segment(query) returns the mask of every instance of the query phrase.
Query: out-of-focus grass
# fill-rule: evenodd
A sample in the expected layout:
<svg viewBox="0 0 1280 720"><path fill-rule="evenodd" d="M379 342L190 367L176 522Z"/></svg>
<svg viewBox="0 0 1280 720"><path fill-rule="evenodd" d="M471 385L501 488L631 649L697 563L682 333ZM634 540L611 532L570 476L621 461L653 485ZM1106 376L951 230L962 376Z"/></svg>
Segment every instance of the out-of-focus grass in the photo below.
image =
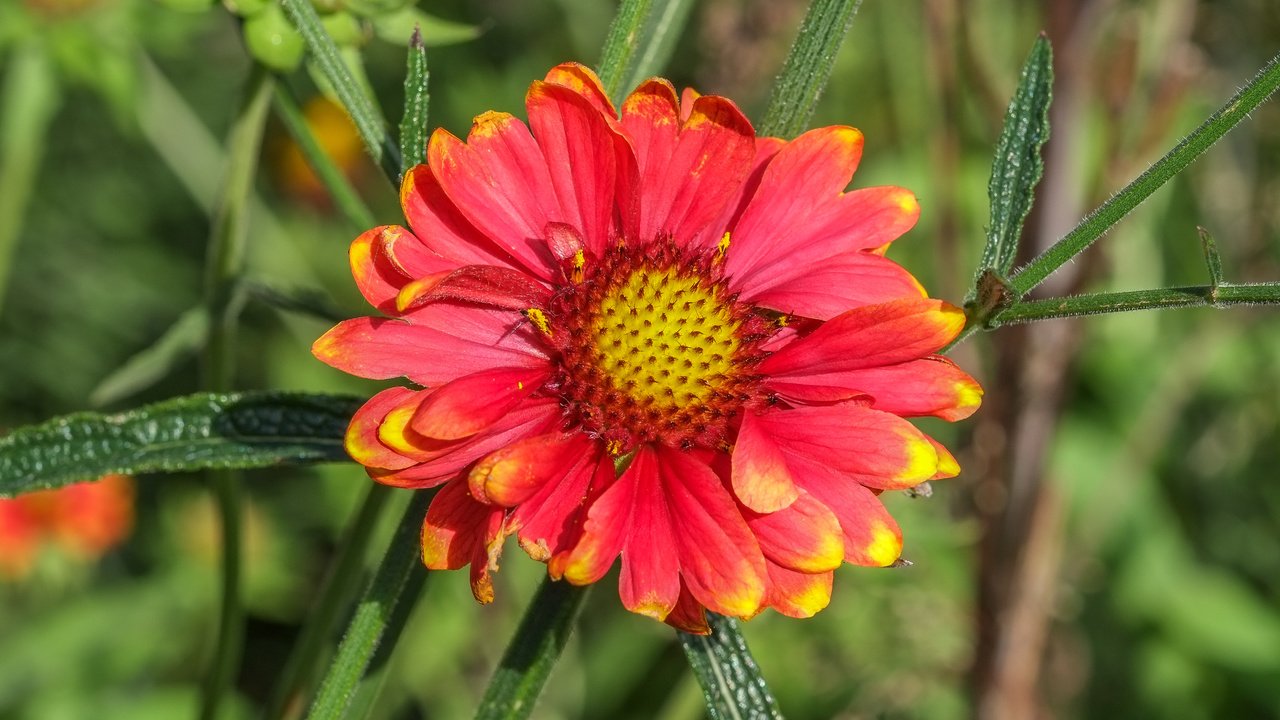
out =
<svg viewBox="0 0 1280 720"><path fill-rule="evenodd" d="M1280 529L1280 315L1245 309L1089 318L1047 472L1063 510L1047 657L1040 685L1047 705L1060 717L1280 717L1280 557L1273 551ZM0 323L0 428L86 407L91 389L197 303L209 217L177 177L184 156L160 153L137 115L146 105L124 104L65 72L42 163L21 222ZM864 2L814 123L859 126L868 140L855 185L897 184L916 190L924 210L920 225L891 251L938 295L959 301L982 243L989 155L1018 66L1052 3ZM0 670L0 715L28 719L104 706L129 718L174 717L190 706L212 644L215 593L209 522L198 522L201 492L190 477L154 477L140 482L139 527L132 543L98 567L0 588L0 653L17 675ZM968 429L929 426L958 445L966 476L936 485L932 499L888 498L906 534L909 570L840 570L833 605L808 622L763 615L744 629L788 717L964 717L971 660L978 524L966 510L981 479L966 448ZM1280 30L1280 12L1262 0L1098 4L1081 57L1077 143L1067 152L1081 204L1105 198L1223 100L1264 61ZM1085 260L1090 288L1123 289L1203 282L1195 225L1206 225L1219 239L1229 280L1280 280L1280 111L1270 105L1119 227ZM246 711L265 697L365 477L356 467L248 474L254 522L247 598L252 623L241 687ZM605 0L447 2L430 6L435 14L488 28L478 41L431 51L432 122L463 134L472 116L491 107L519 112L528 82L566 58L593 62L613 6ZM542 571L512 546L504 560L494 606L475 606L462 576L434 576L400 645L380 712L387 717L465 717L471 712ZM668 629L620 610L611 581L593 590L577 633L536 714L546 718L701 717L696 691ZM696 10L669 73L678 83L731 94L756 113L802 9L799 3L710 0ZM123 0L99 0L116 14L146 16L148 31L127 26L208 131L221 138L246 63L231 21L219 10L192 16ZM326 208L294 200L275 174L265 173L258 186L265 210L254 216L250 276L281 288L320 288L351 314L364 312L346 269L347 234ZM355 381L314 361L307 349L327 323L251 303L246 313L239 357L245 387L371 392L377 385ZM403 56L399 48L373 44L366 53L376 92L391 116L398 114ZM189 360L118 408L195 389L195 363ZM366 171L360 189L382 223L399 221L394 192ZM98 22L92 10L57 18L26 42L64 42L66 24ZM983 359L999 333L961 347L959 359L995 387ZM0 55L0 71L14 62L12 39ZM302 76L290 80L304 96L313 89Z"/></svg>

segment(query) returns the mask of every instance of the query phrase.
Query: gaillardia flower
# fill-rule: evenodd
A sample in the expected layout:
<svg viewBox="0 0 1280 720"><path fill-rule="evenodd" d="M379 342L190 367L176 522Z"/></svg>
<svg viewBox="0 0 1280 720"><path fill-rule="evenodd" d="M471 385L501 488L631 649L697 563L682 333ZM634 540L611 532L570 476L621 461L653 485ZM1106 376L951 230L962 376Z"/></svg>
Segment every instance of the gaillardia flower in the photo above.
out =
<svg viewBox="0 0 1280 720"><path fill-rule="evenodd" d="M374 396L351 420L346 448L380 482L412 489L443 485L429 508L422 533L423 561L432 569L470 567L474 595L484 603L492 599L491 573L509 534L555 578L582 585L600 580L621 556L620 593L625 607L693 632L706 631L704 609L746 619L768 606L790 616L810 616L829 603L833 570L843 562L887 567L901 554L901 532L877 495L959 472L953 456L903 417L931 415L954 421L975 411L982 391L972 378L937 353L964 325L960 309L927 297L912 275L883 256L888 244L914 225L920 210L912 193L894 186L845 191L861 155L862 134L850 127L817 128L791 141L759 137L732 101L687 90L682 97L662 78L645 81L616 112L592 72L579 64L563 64L527 93L528 125L506 112L478 115L465 142L441 129L430 138L427 161L405 176L400 196L409 227L377 227L356 238L349 253L355 280L367 300L386 316L345 320L314 343L314 354L336 368L367 378L406 377L415 387L393 387Z"/></svg>

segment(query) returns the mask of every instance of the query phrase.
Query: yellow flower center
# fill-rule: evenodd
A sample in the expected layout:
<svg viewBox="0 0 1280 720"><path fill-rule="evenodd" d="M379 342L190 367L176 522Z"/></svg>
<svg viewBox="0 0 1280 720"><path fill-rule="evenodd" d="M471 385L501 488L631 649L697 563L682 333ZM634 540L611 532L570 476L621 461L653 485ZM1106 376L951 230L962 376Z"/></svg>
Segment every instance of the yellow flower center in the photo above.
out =
<svg viewBox="0 0 1280 720"><path fill-rule="evenodd" d="M591 326L596 336L597 364L615 388L628 394L636 402L670 410L706 403L723 380L733 373L733 359L740 342L736 334L739 324L714 285L707 288L699 277L681 274L675 267L659 269L639 269L609 291L600 302Z"/></svg>
<svg viewBox="0 0 1280 720"><path fill-rule="evenodd" d="M730 295L716 265L709 256L690 256L670 242L657 242L637 252L620 245L606 252L604 257L590 263L558 295L544 317L540 312L530 321L542 320L561 355L560 370L550 384L563 400L567 413L589 432L602 438L613 452L622 454L641 442L660 442L682 448L725 446L730 421L746 403L761 400L754 368L762 355L757 346L776 329L766 318Z"/></svg>

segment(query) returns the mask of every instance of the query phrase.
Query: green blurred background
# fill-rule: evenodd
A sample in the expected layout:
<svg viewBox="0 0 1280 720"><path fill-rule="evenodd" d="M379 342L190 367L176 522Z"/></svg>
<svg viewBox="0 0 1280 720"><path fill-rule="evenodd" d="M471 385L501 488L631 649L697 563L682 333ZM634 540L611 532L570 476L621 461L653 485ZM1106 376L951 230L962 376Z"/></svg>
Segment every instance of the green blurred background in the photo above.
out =
<svg viewBox="0 0 1280 720"><path fill-rule="evenodd" d="M953 354L987 386L987 407L959 428L928 424L956 450L965 473L935 486L932 498L888 497L906 535L907 570L841 569L831 607L807 622L763 614L744 630L788 718L1280 718L1280 314L1262 307L1100 317L1003 330L972 339ZM210 213L224 169L222 145L249 63L238 19L224 7L185 0L1 0L0 30L0 430L89 407L118 409L197 390L198 318ZM891 252L941 298L962 300L984 238L990 154L1023 58L1041 29L1055 42L1057 79L1048 166L1024 242L1042 248L1149 164L1233 93L1280 45L1280 6L1270 0L867 0L857 17L813 123L857 125L867 144L855 185L902 184L919 194L923 219ZM155 475L138 479L136 528L129 543L92 565L45 553L29 576L0 583L0 718L179 718L192 715L217 626L217 517L201 478ZM1280 280L1280 110L1269 104L1050 283L1052 293L1207 283L1195 226L1215 234L1231 281ZM377 389L320 365L307 349L330 322L280 305L281 294L346 317L366 313L346 270L346 244L357 233L303 175L282 125L270 125L251 223L249 276L258 289L244 311L237 379L241 387L370 393ZM267 696L353 508L370 481L353 465L248 473L247 602L251 619L235 717L253 717ZM431 122L464 134L472 116L491 108L519 111L527 84L564 59L594 63L615 5L608 0L422 0L419 10L430 14ZM468 718L543 569L509 546L493 606L476 607L463 574L433 574L394 655L381 717ZM700 695L669 628L621 610L612 578L593 591L578 631L534 715L539 718L701 718ZM757 118L805 6L796 0L704 0L693 9L665 74L678 84L731 96ZM400 221L395 195L357 146L340 113L309 102L313 126L383 223ZM405 51L397 43L375 38L361 48L370 83L390 118L400 116ZM287 39L257 27L259 51L294 63ZM287 86L303 100L319 94L305 67L288 75ZM379 35L404 40L406 15L383 20Z"/></svg>

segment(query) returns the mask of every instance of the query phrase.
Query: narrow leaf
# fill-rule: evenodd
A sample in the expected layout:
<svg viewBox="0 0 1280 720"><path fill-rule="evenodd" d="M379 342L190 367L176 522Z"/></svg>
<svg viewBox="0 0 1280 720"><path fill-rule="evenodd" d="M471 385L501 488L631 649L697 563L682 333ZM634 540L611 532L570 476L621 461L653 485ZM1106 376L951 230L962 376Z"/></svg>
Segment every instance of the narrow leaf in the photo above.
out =
<svg viewBox="0 0 1280 720"><path fill-rule="evenodd" d="M505 653L498 669L494 674L476 715L476 720L519 720L529 716L553 666L563 650L588 589L548 578L542 583Z"/></svg>
<svg viewBox="0 0 1280 720"><path fill-rule="evenodd" d="M404 81L405 97L404 110L400 127L401 176L416 164L425 163L429 104L428 83L429 78L426 52L421 33L416 27L408 43L406 76Z"/></svg>
<svg viewBox="0 0 1280 720"><path fill-rule="evenodd" d="M1043 174L1044 163L1040 152L1049 135L1049 111L1052 95L1052 52L1050 42L1042 33L1036 40L1022 69L1020 81L1006 112L1004 126L996 147L989 184L991 213L986 242L975 279L988 269L1003 276L1012 268L1024 222L1032 206L1035 188Z"/></svg>
<svg viewBox="0 0 1280 720"><path fill-rule="evenodd" d="M165 377L177 364L191 356L205 344L209 328L208 311L201 305L188 310L152 345L132 356L100 382L90 395L89 402L95 406L107 405L128 397L149 387Z"/></svg>
<svg viewBox="0 0 1280 720"><path fill-rule="evenodd" d="M297 313L330 323L337 323L352 316L338 309L327 294L322 289L305 287L288 289L282 289L260 281L244 281L243 286L248 297L280 310Z"/></svg>
<svg viewBox="0 0 1280 720"><path fill-rule="evenodd" d="M295 99L285 87L281 86L277 91L275 97L276 114L281 120L309 166L326 190L343 216L357 232L376 224L373 215L346 177L321 146L308 125Z"/></svg>
<svg viewBox="0 0 1280 720"><path fill-rule="evenodd" d="M621 87L623 80L628 76L631 65L641 42L644 28L653 9L653 0L623 0L610 27L601 55L597 72L606 93L617 105L626 89Z"/></svg>
<svg viewBox="0 0 1280 720"><path fill-rule="evenodd" d="M1216 241L1206 228L1197 227L1211 281L1211 287L1216 288L1224 283L1221 257L1217 248Z"/></svg>
<svg viewBox="0 0 1280 720"><path fill-rule="evenodd" d="M355 78L334 41L324 28L317 13L310 0L280 0L281 4L303 38L314 62L331 85L351 117L369 153L393 182L398 185L400 165L399 151L387 132L386 123L361 83Z"/></svg>
<svg viewBox="0 0 1280 720"><path fill-rule="evenodd" d="M806 129L818 100L830 77L839 50L862 0L813 0L803 21L779 77L775 83L769 106L763 120L757 128L759 135L792 138Z"/></svg>
<svg viewBox="0 0 1280 720"><path fill-rule="evenodd" d="M313 720L337 720L343 717L386 635L393 644L408 616L407 612L395 612L415 571L425 579L425 571L421 566L418 537L426 510L436 491L414 492L390 541L382 560L359 602L308 715ZM410 603L416 598L416 592L404 599ZM421 589L421 584L415 580L412 586Z"/></svg>
<svg viewBox="0 0 1280 720"><path fill-rule="evenodd" d="M781 720L782 715L750 652L736 620L708 612L711 634L705 636L679 633L680 639L687 657L698 681L703 690L711 720Z"/></svg>
<svg viewBox="0 0 1280 720"><path fill-rule="evenodd" d="M173 472L217 468L252 468L346 460L342 439L349 419L363 399L347 396L273 392L221 394L202 393L165 401L120 414L77 413L19 429L0 439L0 498L92 479L111 473Z"/></svg>

